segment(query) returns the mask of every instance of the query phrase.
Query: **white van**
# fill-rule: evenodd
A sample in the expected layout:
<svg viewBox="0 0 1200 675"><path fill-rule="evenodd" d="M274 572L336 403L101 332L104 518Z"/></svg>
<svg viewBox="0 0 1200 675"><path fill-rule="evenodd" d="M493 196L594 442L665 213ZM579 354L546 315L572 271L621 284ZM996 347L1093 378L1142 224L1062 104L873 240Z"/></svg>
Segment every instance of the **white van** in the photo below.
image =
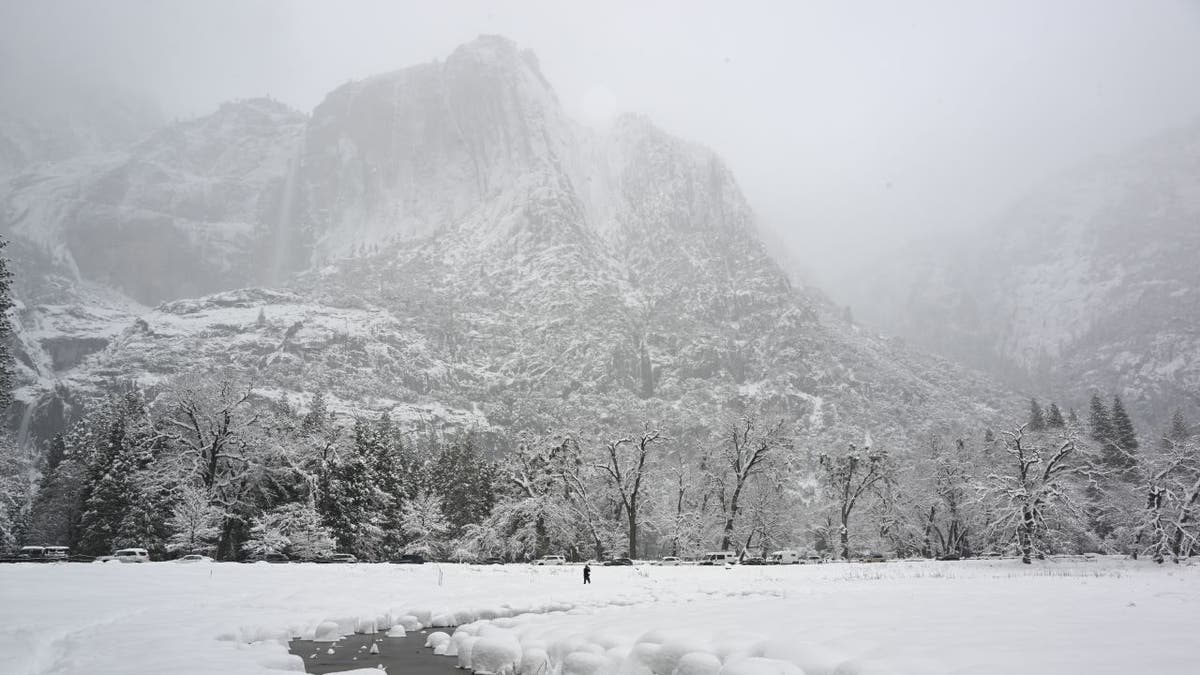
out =
<svg viewBox="0 0 1200 675"><path fill-rule="evenodd" d="M799 552L794 550L781 550L772 553L768 559L768 563L773 564L800 564L801 560L801 556Z"/></svg>
<svg viewBox="0 0 1200 675"><path fill-rule="evenodd" d="M701 559L698 564L703 565L719 565L732 564L736 563L738 557L736 553L729 551L707 552Z"/></svg>
<svg viewBox="0 0 1200 675"><path fill-rule="evenodd" d="M118 550L113 554L113 558L123 563L141 563L150 561L149 555L147 550L142 548L129 548Z"/></svg>
<svg viewBox="0 0 1200 675"><path fill-rule="evenodd" d="M534 562L534 565L543 566L551 566L564 565L566 561L564 556L560 555L546 555Z"/></svg>

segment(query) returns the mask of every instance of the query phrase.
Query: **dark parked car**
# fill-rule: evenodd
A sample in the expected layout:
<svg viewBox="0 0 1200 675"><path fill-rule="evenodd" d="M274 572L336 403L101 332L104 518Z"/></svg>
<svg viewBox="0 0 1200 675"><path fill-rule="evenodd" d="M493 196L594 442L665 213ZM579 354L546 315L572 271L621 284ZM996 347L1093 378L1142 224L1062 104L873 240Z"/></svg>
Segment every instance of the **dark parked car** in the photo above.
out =
<svg viewBox="0 0 1200 675"><path fill-rule="evenodd" d="M744 559L739 563L742 565L762 565L767 564L762 557L749 557Z"/></svg>
<svg viewBox="0 0 1200 675"><path fill-rule="evenodd" d="M876 552L864 552L859 561L866 563L877 563L884 562L888 559L884 554Z"/></svg>
<svg viewBox="0 0 1200 675"><path fill-rule="evenodd" d="M504 559L497 557L491 557L483 560L481 564L488 565L500 565L505 564Z"/></svg>
<svg viewBox="0 0 1200 675"><path fill-rule="evenodd" d="M943 561L957 561L961 559L959 555L956 553L951 552L938 556L936 560Z"/></svg>
<svg viewBox="0 0 1200 675"><path fill-rule="evenodd" d="M604 562L602 566L631 566L635 563L629 558L614 558Z"/></svg>
<svg viewBox="0 0 1200 675"><path fill-rule="evenodd" d="M250 558L246 562L291 563L291 561L289 557L281 553L268 553L262 555Z"/></svg>
<svg viewBox="0 0 1200 675"><path fill-rule="evenodd" d="M397 558L390 561L393 564L425 564L425 559L419 554L404 554Z"/></svg>

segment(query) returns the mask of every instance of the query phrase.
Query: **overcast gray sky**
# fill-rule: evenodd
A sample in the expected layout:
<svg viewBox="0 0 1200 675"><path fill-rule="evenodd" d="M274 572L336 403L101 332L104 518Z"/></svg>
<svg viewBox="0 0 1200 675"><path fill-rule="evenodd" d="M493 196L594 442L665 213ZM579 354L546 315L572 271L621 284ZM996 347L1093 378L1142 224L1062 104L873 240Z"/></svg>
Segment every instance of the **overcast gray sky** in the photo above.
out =
<svg viewBox="0 0 1200 675"><path fill-rule="evenodd" d="M9 57L144 89L157 97L170 115L204 114L226 99L268 94L308 111L340 82L440 57L480 33L501 33L536 51L546 74L573 115L594 121L611 111L644 111L669 131L713 147L728 159L764 224L784 233L800 259L823 276L847 254L870 255L910 236L976 225L1039 180L1060 169L1200 116L1200 2L1176 0L868 2L581 2L551 1L464 2L196 0L0 1L0 47Z"/></svg>

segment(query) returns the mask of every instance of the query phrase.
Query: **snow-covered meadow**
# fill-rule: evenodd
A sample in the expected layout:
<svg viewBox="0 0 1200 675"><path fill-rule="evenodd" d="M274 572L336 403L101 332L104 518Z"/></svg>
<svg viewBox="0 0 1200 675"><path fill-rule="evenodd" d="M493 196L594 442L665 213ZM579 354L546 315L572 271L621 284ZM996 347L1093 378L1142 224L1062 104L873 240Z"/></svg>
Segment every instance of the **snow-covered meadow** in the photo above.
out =
<svg viewBox="0 0 1200 675"><path fill-rule="evenodd" d="M763 675L997 673L1193 673L1200 663L1193 646L1200 623L1200 565L1164 566L1124 560L1069 560L1022 566L1014 560L721 568L681 567L594 568L594 584L582 586L580 567L429 565L106 564L0 565L0 671L6 675L77 673L96 675L139 673L261 673L304 670L300 658L286 653L290 637L313 638L319 629L343 633L418 623L432 635L438 626L457 625L459 634L450 644L461 662L481 672L558 673L565 675Z"/></svg>

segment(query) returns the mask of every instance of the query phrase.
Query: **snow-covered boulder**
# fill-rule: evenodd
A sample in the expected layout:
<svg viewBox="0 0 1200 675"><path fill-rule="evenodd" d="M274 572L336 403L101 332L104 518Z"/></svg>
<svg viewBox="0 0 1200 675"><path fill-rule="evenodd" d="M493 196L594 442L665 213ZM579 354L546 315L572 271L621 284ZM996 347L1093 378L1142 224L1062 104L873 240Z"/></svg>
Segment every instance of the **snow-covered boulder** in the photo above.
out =
<svg viewBox="0 0 1200 675"><path fill-rule="evenodd" d="M338 622L329 620L319 623L315 630L313 638L315 642L336 642L342 638L342 633Z"/></svg>
<svg viewBox="0 0 1200 675"><path fill-rule="evenodd" d="M480 637L474 642L471 652L471 667L477 675L504 675L510 673L515 673L522 660L522 650L520 644L513 638L489 637Z"/></svg>

